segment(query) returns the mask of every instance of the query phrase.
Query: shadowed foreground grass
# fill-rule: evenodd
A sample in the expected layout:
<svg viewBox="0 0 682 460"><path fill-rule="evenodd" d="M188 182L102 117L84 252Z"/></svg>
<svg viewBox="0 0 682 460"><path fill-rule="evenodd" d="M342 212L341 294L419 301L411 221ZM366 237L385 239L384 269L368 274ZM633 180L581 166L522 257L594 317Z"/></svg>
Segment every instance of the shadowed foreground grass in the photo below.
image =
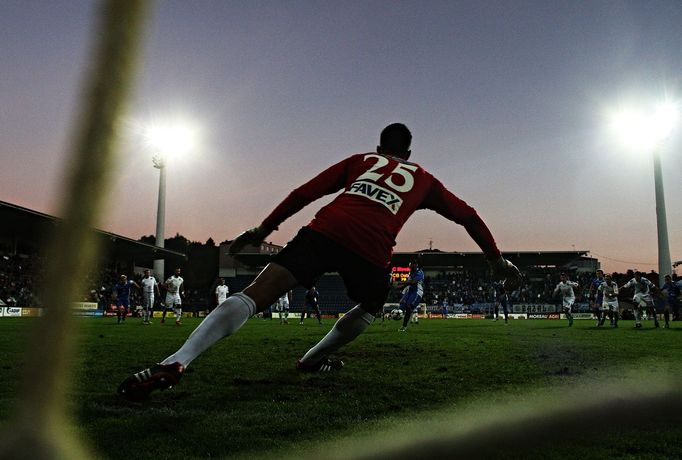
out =
<svg viewBox="0 0 682 460"><path fill-rule="evenodd" d="M517 458L682 458L682 415L675 411L661 411L660 416L639 421L619 412L619 397L644 402L676 386L670 382L681 375L682 323L673 323L673 329L632 329L632 322L621 322L620 329L596 328L593 321L577 321L570 330L563 321L514 321L509 325L481 320L425 320L405 333L397 333L398 322L376 322L359 338L339 354L347 364L341 372L329 375L301 375L294 370L294 361L331 328L331 321L320 327L311 320L304 326L251 319L239 333L213 347L191 365L177 389L152 395L146 403L130 403L115 396L116 385L129 374L164 358L178 347L200 320L189 319L183 326L142 326L137 318L117 326L115 319L89 318L80 320L79 361L74 364L74 385L68 398L78 424L77 433L105 458L309 457L322 458L377 457L377 450L395 449L389 457L411 453L406 439L427 448L451 436L475 440L487 426L490 430L485 457ZM0 368L0 420L8 420L13 404L29 319L3 318L0 322L0 346L4 353ZM529 426L524 437L525 414L540 414L546 409L559 410L564 419L594 410L595 420L581 428L579 421L549 437ZM507 429L518 433L518 450L495 450L495 442ZM589 409L599 401L610 401L605 407ZM527 448L543 440L537 450Z"/></svg>

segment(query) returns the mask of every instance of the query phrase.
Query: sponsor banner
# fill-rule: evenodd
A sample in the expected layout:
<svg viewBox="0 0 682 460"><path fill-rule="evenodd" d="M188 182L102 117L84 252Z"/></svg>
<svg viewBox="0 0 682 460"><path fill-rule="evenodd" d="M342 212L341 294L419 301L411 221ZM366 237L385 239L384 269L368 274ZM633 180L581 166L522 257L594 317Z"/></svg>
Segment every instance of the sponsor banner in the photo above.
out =
<svg viewBox="0 0 682 460"><path fill-rule="evenodd" d="M300 319L301 315L301 313L293 313L293 312L288 314L288 319L295 318L296 318ZM276 318L279 319L280 317L280 313L278 312L273 312L272 314L272 318Z"/></svg>
<svg viewBox="0 0 682 460"><path fill-rule="evenodd" d="M573 313L573 317L574 319L587 320L591 320L595 319L594 315L591 313Z"/></svg>
<svg viewBox="0 0 682 460"><path fill-rule="evenodd" d="M525 313L552 313L556 311L556 304L514 304L513 306L514 312Z"/></svg>
<svg viewBox="0 0 682 460"><path fill-rule="evenodd" d="M9 317L21 317L22 315L22 308L16 307L0 307L0 312L1 310L0 316Z"/></svg>
<svg viewBox="0 0 682 460"><path fill-rule="evenodd" d="M528 314L518 313L511 313L507 316L512 319L527 319ZM503 317L503 315L500 316Z"/></svg>
<svg viewBox="0 0 682 460"><path fill-rule="evenodd" d="M528 313L527 316L528 319L548 319L557 320L561 318L561 314L557 312L551 312L545 313L537 312L535 313Z"/></svg>
<svg viewBox="0 0 682 460"><path fill-rule="evenodd" d="M163 312L161 311L154 311L153 313L153 317L156 318L162 318L163 316ZM167 312L166 317L169 318L175 317L175 315L174 311L169 309ZM111 312L107 312L107 316L117 316L117 314L115 310ZM183 315L187 314L192 317L192 312L183 312ZM129 313L128 316L131 316L131 313Z"/></svg>
<svg viewBox="0 0 682 460"><path fill-rule="evenodd" d="M42 316L42 309L40 308L22 308L22 316L25 317L35 317Z"/></svg>
<svg viewBox="0 0 682 460"><path fill-rule="evenodd" d="M474 314L470 315L470 318L475 319L484 319L485 317L485 315L481 314Z"/></svg>
<svg viewBox="0 0 682 460"><path fill-rule="evenodd" d="M454 317L456 319L467 319L471 318L471 316L470 314L458 313L459 314L450 315L449 313L448 318Z"/></svg>
<svg viewBox="0 0 682 460"><path fill-rule="evenodd" d="M528 313L527 316L528 319L547 319L547 314L541 313Z"/></svg>
<svg viewBox="0 0 682 460"><path fill-rule="evenodd" d="M100 316L113 317L117 317L118 315L117 310L109 310L111 311L102 312L102 314L100 315L86 315L89 316ZM129 310L126 315L126 317L132 317L133 313ZM159 314L159 318L161 316L160 312Z"/></svg>
<svg viewBox="0 0 682 460"><path fill-rule="evenodd" d="M72 308L76 310L97 310L98 306L96 302L72 302Z"/></svg>
<svg viewBox="0 0 682 460"><path fill-rule="evenodd" d="M87 317L100 317L104 316L104 312L100 310L75 310L73 313L74 316Z"/></svg>

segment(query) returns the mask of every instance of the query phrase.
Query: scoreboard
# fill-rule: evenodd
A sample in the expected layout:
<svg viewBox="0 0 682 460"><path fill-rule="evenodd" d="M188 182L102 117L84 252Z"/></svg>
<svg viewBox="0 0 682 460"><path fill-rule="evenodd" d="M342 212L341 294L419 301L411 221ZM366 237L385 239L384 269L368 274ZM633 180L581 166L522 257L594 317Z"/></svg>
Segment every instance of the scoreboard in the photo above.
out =
<svg viewBox="0 0 682 460"><path fill-rule="evenodd" d="M410 266L404 267L399 266L395 266L391 268L391 282L394 283L406 282L408 280L410 272Z"/></svg>

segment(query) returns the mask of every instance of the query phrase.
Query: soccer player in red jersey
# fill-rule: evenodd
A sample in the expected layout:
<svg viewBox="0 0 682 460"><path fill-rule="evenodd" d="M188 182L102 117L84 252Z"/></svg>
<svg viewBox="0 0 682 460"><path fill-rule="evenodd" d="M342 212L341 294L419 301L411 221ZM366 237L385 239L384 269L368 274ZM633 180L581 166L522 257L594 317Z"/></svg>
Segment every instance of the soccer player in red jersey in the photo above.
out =
<svg viewBox="0 0 682 460"><path fill-rule="evenodd" d="M412 135L405 125L395 122L382 131L376 152L353 155L330 167L289 194L260 225L241 234L231 244L230 253L238 253L247 245L259 245L284 221L307 205L324 196L341 191L332 202L318 211L313 220L298 233L274 258L247 288L229 298L209 315L193 332L179 350L160 363L131 376L120 385L118 393L135 400L144 397L152 390L168 388L176 384L191 361L217 341L236 332L253 315L264 310L284 293L299 285L310 289L325 272L338 272L343 279L350 298L359 303L337 321L329 333L297 362L297 370L313 372L335 370L343 367L343 361L331 359L328 355L353 340L371 324L377 312L381 312L390 289L390 262L395 239L405 222L418 209L430 209L463 227L482 250L498 279L506 279L508 288L518 283L521 275L515 266L502 257L491 233L475 210L445 188L441 182L416 163L409 162Z"/></svg>

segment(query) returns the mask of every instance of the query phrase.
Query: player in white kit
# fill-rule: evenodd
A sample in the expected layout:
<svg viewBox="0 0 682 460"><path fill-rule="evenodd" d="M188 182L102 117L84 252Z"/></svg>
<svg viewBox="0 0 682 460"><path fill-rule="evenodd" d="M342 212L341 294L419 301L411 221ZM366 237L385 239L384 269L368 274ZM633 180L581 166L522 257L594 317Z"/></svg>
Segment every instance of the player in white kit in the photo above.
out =
<svg viewBox="0 0 682 460"><path fill-rule="evenodd" d="M229 287L225 283L225 279L220 277L219 283L215 290L216 302L216 306L220 306L227 298L229 294Z"/></svg>
<svg viewBox="0 0 682 460"><path fill-rule="evenodd" d="M140 283L142 292L143 302L142 300L143 316L143 324L148 325L150 324L150 319L153 314L155 295L160 297L160 292L157 281L150 273L150 269L144 269L144 277L142 278Z"/></svg>
<svg viewBox="0 0 682 460"><path fill-rule="evenodd" d="M642 312L645 311L649 314L654 321L654 327L656 328L660 327L657 317L653 299L651 295L651 290L657 290L656 286L651 281L644 277L643 277L641 272L635 272L633 278L623 285L620 289L630 288L634 289L633 301L635 305L634 309L635 321L635 328L641 328L642 326L641 322Z"/></svg>
<svg viewBox="0 0 682 460"><path fill-rule="evenodd" d="M618 327L619 312L619 306L618 297L619 289L617 283L613 281L611 275L607 274L604 277L604 282L597 287L597 291L602 295L602 302L601 307L603 310L603 314L609 314L611 323L611 327L616 328Z"/></svg>
<svg viewBox="0 0 682 460"><path fill-rule="evenodd" d="M175 320L176 325L181 325L182 309L182 296L184 296L184 285L183 287L184 279L180 276L181 272L181 268L177 268L174 274L166 280L165 285L167 292L162 317L161 324L165 323L165 319L168 309L173 309L175 314L176 322Z"/></svg>
<svg viewBox="0 0 682 460"><path fill-rule="evenodd" d="M561 273L560 277L560 281L555 288L553 293L555 297L559 292L562 299L562 308L569 322L569 327L573 325L572 307L575 301L575 297L574 288L578 288L578 283L569 280L566 273Z"/></svg>
<svg viewBox="0 0 682 460"><path fill-rule="evenodd" d="M290 306L290 302L292 297L292 291L288 291L288 292L284 294L279 298L277 302L276 309L278 311L280 319L280 324L288 324L288 318Z"/></svg>

